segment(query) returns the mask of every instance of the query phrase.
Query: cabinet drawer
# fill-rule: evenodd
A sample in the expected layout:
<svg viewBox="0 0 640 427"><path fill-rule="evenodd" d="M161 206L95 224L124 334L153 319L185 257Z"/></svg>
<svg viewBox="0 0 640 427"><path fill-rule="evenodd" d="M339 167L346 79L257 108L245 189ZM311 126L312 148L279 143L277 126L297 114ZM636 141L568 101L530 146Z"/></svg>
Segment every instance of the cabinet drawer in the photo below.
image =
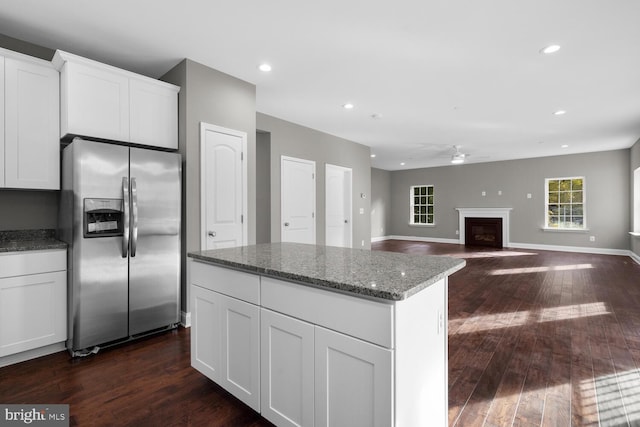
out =
<svg viewBox="0 0 640 427"><path fill-rule="evenodd" d="M215 266L210 264L192 261L191 268L191 275L190 280L192 284L235 298L258 305L260 305L260 276L252 274Z"/></svg>
<svg viewBox="0 0 640 427"><path fill-rule="evenodd" d="M66 271L66 250L61 249L59 250L27 251L21 252L0 253L0 278L59 271Z"/></svg>
<svg viewBox="0 0 640 427"><path fill-rule="evenodd" d="M287 282L262 276L261 283L261 299L263 307L291 316L388 348L394 348L394 335L393 331L394 311L394 305L351 296L339 293Z"/></svg>

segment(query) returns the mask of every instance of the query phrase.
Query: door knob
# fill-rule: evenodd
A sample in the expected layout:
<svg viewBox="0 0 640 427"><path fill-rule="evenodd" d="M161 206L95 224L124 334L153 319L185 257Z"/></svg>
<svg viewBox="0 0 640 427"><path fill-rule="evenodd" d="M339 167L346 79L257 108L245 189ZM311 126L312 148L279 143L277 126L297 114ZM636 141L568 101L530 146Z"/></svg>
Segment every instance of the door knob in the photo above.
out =
<svg viewBox="0 0 640 427"><path fill-rule="evenodd" d="M288 227L290 225L289 222L285 222L284 225L286 227Z"/></svg>
<svg viewBox="0 0 640 427"><path fill-rule="evenodd" d="M209 231L208 234L208 236L212 237L216 237L216 232L214 231Z"/></svg>
<svg viewBox="0 0 640 427"><path fill-rule="evenodd" d="M347 224L348 222L347 218L346 220L345 218L344 223Z"/></svg>

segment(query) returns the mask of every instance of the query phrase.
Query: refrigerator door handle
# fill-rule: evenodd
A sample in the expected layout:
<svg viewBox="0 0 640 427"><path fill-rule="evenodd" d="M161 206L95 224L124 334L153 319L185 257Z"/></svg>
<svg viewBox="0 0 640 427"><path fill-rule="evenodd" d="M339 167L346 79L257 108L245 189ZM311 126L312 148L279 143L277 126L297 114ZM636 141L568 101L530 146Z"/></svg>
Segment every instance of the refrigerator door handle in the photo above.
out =
<svg viewBox="0 0 640 427"><path fill-rule="evenodd" d="M126 258L128 253L129 239L129 230L130 226L129 221L129 183L127 177L123 177L122 180L123 206L124 222L123 226L122 251L122 258Z"/></svg>
<svg viewBox="0 0 640 427"><path fill-rule="evenodd" d="M138 228L138 210L137 195L136 178L132 176L130 186L131 184L131 219L132 223L131 236L131 257L135 257L136 253L137 244Z"/></svg>

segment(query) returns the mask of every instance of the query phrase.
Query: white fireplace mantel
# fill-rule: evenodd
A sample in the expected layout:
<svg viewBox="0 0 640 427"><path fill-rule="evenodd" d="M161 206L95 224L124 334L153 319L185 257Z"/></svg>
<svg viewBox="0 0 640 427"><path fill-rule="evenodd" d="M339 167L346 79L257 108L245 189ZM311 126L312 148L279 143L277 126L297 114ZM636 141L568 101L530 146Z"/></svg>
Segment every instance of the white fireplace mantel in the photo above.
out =
<svg viewBox="0 0 640 427"><path fill-rule="evenodd" d="M465 244L465 220L467 217L478 218L502 218L502 227L503 247L509 247L510 239L509 232L510 228L509 224L510 212L513 208L455 208L459 213L459 244Z"/></svg>

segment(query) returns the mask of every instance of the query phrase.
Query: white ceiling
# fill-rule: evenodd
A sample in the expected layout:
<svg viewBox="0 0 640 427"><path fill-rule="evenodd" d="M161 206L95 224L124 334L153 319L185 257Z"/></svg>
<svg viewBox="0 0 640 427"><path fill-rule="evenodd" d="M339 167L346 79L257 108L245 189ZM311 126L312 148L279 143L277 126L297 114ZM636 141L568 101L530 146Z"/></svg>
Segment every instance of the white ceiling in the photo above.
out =
<svg viewBox="0 0 640 427"><path fill-rule="evenodd" d="M99 1L75 0L0 0L0 33L51 48L58 48L157 78L186 57L257 85L257 111L371 146L372 166L392 170L448 165L455 144L470 155L469 163L627 148L640 138L640 5L639 0L395 0L337 0L307 1L279 0L193 0L185 2L162 0L121 0ZM549 44L561 44L562 50L549 56L538 52ZM266 75L256 68L262 62L269 62L274 69ZM347 101L356 105L351 111L341 108ZM568 112L561 117L552 114L560 108Z"/></svg>

